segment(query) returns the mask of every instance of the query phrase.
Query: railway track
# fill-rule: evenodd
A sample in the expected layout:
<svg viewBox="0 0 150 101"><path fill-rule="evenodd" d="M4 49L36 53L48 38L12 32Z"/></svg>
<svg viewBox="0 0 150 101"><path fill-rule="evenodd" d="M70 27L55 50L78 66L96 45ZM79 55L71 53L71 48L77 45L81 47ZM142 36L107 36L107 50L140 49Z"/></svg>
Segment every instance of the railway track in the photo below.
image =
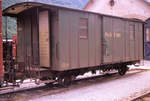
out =
<svg viewBox="0 0 150 101"><path fill-rule="evenodd" d="M121 77L115 73L108 74L104 75L100 75L86 78L78 79L72 82L72 85L70 87L64 88L59 85L56 82L55 84L41 85L36 87L30 88L27 89L27 88L19 90L12 90L9 92L4 93L0 94L0 101L27 101L27 99L29 99L36 98L42 96L40 97L47 95L53 95L59 93L65 92L66 91L75 89L80 87L89 86L91 84L93 84L101 82L105 83L110 81L113 80L122 78L130 76L135 74L138 73L145 71L145 70L140 69L142 70L137 69L139 70L130 70L125 76Z"/></svg>
<svg viewBox="0 0 150 101"><path fill-rule="evenodd" d="M135 99L132 101L150 101L150 93L146 94Z"/></svg>

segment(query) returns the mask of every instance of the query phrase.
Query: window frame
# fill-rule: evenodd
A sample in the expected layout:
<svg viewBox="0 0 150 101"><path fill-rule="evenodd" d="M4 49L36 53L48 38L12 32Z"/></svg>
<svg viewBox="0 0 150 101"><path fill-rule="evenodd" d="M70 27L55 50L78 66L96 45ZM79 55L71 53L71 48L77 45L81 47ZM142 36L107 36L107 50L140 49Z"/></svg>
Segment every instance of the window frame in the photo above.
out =
<svg viewBox="0 0 150 101"><path fill-rule="evenodd" d="M150 27L145 27L145 40L146 42L150 42L150 31ZM147 33L147 29L149 29L149 34L148 34ZM149 36L148 38L147 35L148 35Z"/></svg>
<svg viewBox="0 0 150 101"><path fill-rule="evenodd" d="M88 34L88 27L89 25L88 18L84 18L82 17L80 18L79 19L79 38L82 39L88 39L89 35ZM85 22L84 23L84 21L85 21Z"/></svg>
<svg viewBox="0 0 150 101"><path fill-rule="evenodd" d="M129 38L131 41L134 41L135 40L135 24L131 24L129 25ZM133 28L131 29L131 28ZM131 26L132 26L132 27Z"/></svg>

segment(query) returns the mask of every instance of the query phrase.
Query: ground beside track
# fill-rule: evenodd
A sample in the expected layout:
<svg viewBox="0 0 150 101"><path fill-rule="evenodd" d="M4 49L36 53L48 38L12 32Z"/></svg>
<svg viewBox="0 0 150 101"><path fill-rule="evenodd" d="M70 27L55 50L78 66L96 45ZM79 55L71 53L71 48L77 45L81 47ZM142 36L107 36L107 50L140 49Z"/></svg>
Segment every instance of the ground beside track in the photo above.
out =
<svg viewBox="0 0 150 101"><path fill-rule="evenodd" d="M41 88L24 91L18 92L19 93L14 93L2 95L0 95L0 101L78 101L76 100L83 101L120 101L118 100L125 101L129 101L138 95L137 91L138 92L142 92L148 89L150 89L150 77L147 77L150 75L150 71L148 70L136 69L130 71L124 76L122 77L117 74L91 79L79 81L74 82L70 87L66 88L61 88L58 86L52 86L54 85L49 86L45 86L45 87L41 89Z"/></svg>
<svg viewBox="0 0 150 101"><path fill-rule="evenodd" d="M32 89L20 91L21 92L12 93L8 94L0 95L0 101L132 101L130 100L137 101L143 101L141 100L134 100L137 98L143 95L150 93L150 62L148 61L144 61L140 67L137 67L138 69L135 68L132 70L128 71L128 73L124 76L122 77L117 74L101 76L94 78L89 79L85 79L73 82L73 83L70 87L66 88L61 88L60 86L56 85L44 86ZM141 69L138 68L143 68ZM143 100L146 101L148 100Z"/></svg>
<svg viewBox="0 0 150 101"><path fill-rule="evenodd" d="M79 101L77 100L82 101L130 101L135 98L133 97L139 96L150 91L150 79L149 74L150 76L150 71L146 71L146 72L137 73L135 74L129 73L123 77L116 76L108 78L101 79L94 81L90 81L92 82L87 81L86 83L81 83L79 87L75 86L70 87L71 90L63 91L65 92L55 94L43 96L44 97L33 98L32 101Z"/></svg>
<svg viewBox="0 0 150 101"><path fill-rule="evenodd" d="M141 96L133 100L134 101L150 101L150 93L147 94L142 96Z"/></svg>

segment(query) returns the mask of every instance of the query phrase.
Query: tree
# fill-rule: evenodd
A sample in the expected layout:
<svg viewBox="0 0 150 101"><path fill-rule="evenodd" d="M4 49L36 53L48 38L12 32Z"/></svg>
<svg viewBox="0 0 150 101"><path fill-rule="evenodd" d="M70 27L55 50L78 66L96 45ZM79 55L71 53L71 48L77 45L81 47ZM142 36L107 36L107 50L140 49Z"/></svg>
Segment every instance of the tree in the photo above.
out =
<svg viewBox="0 0 150 101"><path fill-rule="evenodd" d="M11 38L13 36L11 35L17 34L17 30L16 19L15 18L7 17L7 21L6 21L6 17L2 17L2 26L3 36L5 39L6 35L6 29L7 29L8 38ZM2 8L3 10L8 7L12 5L18 3L26 1L24 0L3 0L2 3ZM6 24L7 22L7 28L6 28Z"/></svg>

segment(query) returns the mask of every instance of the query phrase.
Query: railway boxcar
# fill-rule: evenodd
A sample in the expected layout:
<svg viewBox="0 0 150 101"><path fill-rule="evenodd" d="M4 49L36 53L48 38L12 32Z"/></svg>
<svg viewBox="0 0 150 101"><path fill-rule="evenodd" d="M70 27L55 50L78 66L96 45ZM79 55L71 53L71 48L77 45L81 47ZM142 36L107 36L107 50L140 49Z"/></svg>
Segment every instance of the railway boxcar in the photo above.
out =
<svg viewBox="0 0 150 101"><path fill-rule="evenodd" d="M138 20L134 20L128 19L112 16L95 13L79 10L57 6L55 5L49 5L41 3L29 2L22 3L16 4L4 10L3 15L7 16L16 17L17 19L18 32L17 55L16 62L17 60L17 67L15 71L25 76L20 77L33 77L43 80L51 79L52 80L56 80L61 83L68 82L72 77L78 75L83 74L88 71L96 72L94 70L100 70L105 71L115 69L119 71L119 74L123 75L128 70L127 65L134 64L142 59L143 59L143 22Z"/></svg>

